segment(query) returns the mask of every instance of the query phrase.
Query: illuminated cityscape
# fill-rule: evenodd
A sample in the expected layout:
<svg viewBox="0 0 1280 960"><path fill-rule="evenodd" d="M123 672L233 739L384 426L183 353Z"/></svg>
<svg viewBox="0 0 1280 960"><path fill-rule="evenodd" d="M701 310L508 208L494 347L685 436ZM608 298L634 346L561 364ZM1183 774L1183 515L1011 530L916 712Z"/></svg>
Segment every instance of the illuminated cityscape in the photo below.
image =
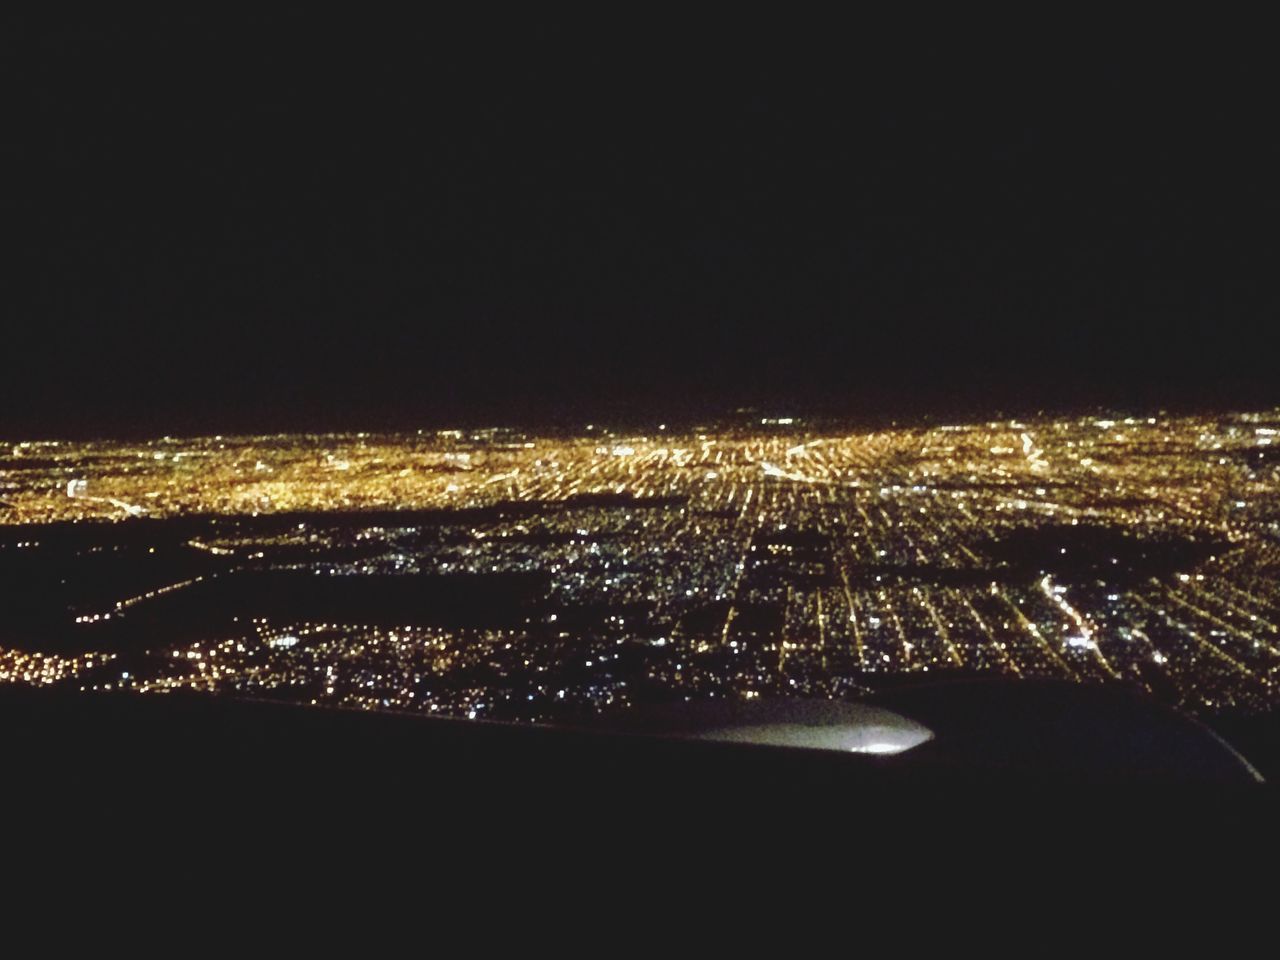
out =
<svg viewBox="0 0 1280 960"><path fill-rule="evenodd" d="M86 691L197 691L301 704L536 722L577 721L642 704L718 698L857 698L887 683L980 675L1127 684L1194 713L1271 710L1280 696L1280 411L1207 417L1051 418L867 430L831 422L743 414L716 424L623 433L598 426L541 435L500 429L155 440L149 443L12 441L0 445L0 563L12 588L0 640L0 681Z"/></svg>

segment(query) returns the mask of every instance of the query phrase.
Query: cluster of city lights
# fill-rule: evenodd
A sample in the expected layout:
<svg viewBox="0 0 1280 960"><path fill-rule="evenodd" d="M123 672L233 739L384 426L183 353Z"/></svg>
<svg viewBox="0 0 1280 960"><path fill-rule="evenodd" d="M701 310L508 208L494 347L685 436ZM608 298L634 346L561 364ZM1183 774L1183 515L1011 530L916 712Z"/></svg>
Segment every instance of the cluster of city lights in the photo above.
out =
<svg viewBox="0 0 1280 960"><path fill-rule="evenodd" d="M785 415L624 433L599 427L541 434L502 430L164 439L143 443L0 442L0 562L73 571L87 558L117 557L126 587L108 599L75 596L73 575L48 618L57 643L27 623L0 638L0 681L148 693L192 689L305 704L548 721L658 700L755 696L857 697L892 674L990 675L1128 684L1195 711L1272 709L1280 691L1280 411L1209 416L1054 417L868 430ZM225 625L182 616L215 590L231 604L265 571L380 582L396 578L540 578L502 623L483 610L392 625L360 612L321 620L309 609L266 613L249 605Z"/></svg>

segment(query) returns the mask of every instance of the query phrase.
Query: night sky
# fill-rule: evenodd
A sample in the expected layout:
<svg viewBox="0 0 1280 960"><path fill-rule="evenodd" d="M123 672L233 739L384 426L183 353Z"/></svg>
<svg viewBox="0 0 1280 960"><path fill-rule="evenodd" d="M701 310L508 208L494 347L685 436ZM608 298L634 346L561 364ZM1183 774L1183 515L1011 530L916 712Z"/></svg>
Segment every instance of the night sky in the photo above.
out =
<svg viewBox="0 0 1280 960"><path fill-rule="evenodd" d="M1029 26L1015 42L805 24L508 21L496 16L480 24L257 20L7 31L4 36L3 222L1 436L95 435L625 419L703 414L754 403L780 412L813 408L871 416L946 415L1089 405L1246 405L1280 401L1272 341L1280 304L1280 143L1268 51L1195 37L1068 41Z"/></svg>

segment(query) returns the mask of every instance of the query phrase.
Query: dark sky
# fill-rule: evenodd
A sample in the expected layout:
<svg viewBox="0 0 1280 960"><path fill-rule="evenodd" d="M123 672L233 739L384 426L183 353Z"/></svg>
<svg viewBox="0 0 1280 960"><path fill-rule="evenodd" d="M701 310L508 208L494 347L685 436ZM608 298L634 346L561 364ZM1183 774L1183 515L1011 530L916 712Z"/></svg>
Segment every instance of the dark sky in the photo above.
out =
<svg viewBox="0 0 1280 960"><path fill-rule="evenodd" d="M1280 402L1268 336L1279 316L1280 143L1268 51L1201 37L1062 40L1057 30L1028 27L1014 41L790 24L505 21L476 24L258 20L8 31L4 43L3 219L10 242L0 286L4 339L0 429L10 436L438 424L448 422L660 416L757 402L895 414L1103 403L1184 405Z"/></svg>

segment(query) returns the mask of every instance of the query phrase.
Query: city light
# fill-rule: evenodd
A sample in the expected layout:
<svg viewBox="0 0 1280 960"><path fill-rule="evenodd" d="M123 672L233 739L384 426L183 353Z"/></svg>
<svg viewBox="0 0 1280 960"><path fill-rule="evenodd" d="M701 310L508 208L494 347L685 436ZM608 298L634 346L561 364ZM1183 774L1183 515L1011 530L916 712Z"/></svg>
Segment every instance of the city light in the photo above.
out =
<svg viewBox="0 0 1280 960"><path fill-rule="evenodd" d="M1280 461L1270 441L1280 430L1280 410L1211 417L1098 416L872 429L795 417L738 419L692 428L616 431L604 426L539 433L499 429L176 439L139 442L0 442L0 560L16 573L14 601L25 614L0 637L0 682L153 693L184 689L313 705L534 721L572 720L667 700L857 699L895 675L1036 677L1131 685L1191 711L1270 710L1280 695ZM876 753L894 742L876 734L844 748Z"/></svg>

